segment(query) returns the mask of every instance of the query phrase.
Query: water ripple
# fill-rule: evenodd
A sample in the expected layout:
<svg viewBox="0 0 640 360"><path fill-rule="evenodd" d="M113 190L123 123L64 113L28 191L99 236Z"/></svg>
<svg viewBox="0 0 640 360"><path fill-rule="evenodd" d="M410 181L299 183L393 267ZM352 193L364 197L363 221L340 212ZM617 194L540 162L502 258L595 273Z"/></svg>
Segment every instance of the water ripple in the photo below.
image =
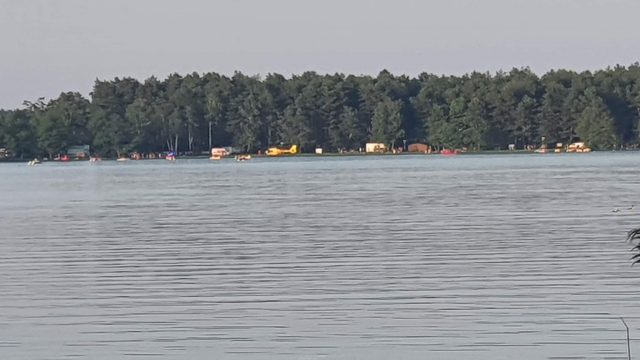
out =
<svg viewBox="0 0 640 360"><path fill-rule="evenodd" d="M592 154L579 156L464 156L453 158L414 156L397 157L257 159L248 163L196 161L161 162L44 164L38 167L3 165L1 169L0 229L0 354L9 359L39 359L85 357L100 359L144 357L156 359L306 359L424 359L626 359L625 333L618 317L624 316L636 337L640 330L639 276L629 265L629 245L624 242L625 230L638 225L638 216L630 211L613 214L611 208L631 206L640 177L635 153ZM640 350L635 338L632 352Z"/></svg>

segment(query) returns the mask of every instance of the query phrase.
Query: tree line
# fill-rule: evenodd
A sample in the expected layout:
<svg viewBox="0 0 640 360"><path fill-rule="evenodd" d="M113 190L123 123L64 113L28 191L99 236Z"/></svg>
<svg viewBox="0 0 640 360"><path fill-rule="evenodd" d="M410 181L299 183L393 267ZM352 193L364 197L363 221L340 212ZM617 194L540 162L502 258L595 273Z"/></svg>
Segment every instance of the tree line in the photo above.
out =
<svg viewBox="0 0 640 360"><path fill-rule="evenodd" d="M337 74L325 75L309 72L287 78L279 74L268 74L264 78L236 73L229 77L215 73L179 75L174 73L162 81L153 76L141 82L132 78L117 78L108 81L96 80L89 99L76 92L65 92L50 101L26 101L21 109L0 110L0 145L16 157L53 156L75 145L90 144L94 153L104 156L115 156L122 153L171 151L198 153L209 150L209 146L233 146L248 152L255 152L279 144L297 144L307 153L318 146L330 151L359 149L367 142L380 142L395 147L414 142L424 142L439 148L465 148L471 151L508 148L508 144L516 144L517 148L582 140L595 149L610 149L638 143L640 117L640 65L636 63L627 67L621 66L593 72L554 70L540 76L525 68L492 74L475 72L461 76L445 76L423 73L416 77L398 76L384 70L374 77Z"/></svg>

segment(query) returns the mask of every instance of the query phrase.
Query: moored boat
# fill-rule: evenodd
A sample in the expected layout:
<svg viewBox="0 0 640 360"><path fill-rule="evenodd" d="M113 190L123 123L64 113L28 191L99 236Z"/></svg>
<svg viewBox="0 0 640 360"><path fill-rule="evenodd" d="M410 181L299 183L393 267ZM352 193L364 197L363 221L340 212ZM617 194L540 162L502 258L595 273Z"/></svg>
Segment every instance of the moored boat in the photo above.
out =
<svg viewBox="0 0 640 360"><path fill-rule="evenodd" d="M246 161L251 160L251 155L247 154L243 154L245 155L236 155L235 157L236 161Z"/></svg>

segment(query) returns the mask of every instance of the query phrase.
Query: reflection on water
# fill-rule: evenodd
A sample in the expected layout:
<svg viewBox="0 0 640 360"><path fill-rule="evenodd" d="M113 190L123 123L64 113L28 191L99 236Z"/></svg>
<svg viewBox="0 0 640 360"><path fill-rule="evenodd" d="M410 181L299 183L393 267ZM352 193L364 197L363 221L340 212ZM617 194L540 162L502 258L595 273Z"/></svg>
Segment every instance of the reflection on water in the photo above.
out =
<svg viewBox="0 0 640 360"><path fill-rule="evenodd" d="M624 316L636 338L640 332L640 270L630 267L625 231L640 224L640 215L630 210L612 214L611 209L634 204L640 179L640 153L595 154L446 157L435 156L257 159L244 163L197 160L168 163L162 161L47 164L32 168L19 163L0 165L0 353L5 359L124 358L142 355L156 359L511 359L626 358L625 332L618 316ZM640 352L640 341L634 339L631 351Z"/></svg>

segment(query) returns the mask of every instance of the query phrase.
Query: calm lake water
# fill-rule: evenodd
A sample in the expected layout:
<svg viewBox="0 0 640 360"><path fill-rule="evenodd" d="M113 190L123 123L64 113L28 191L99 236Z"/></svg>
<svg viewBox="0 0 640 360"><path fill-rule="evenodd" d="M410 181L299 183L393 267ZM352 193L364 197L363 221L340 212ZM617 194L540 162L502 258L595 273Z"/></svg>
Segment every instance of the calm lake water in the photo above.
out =
<svg viewBox="0 0 640 360"><path fill-rule="evenodd" d="M625 242L626 231L640 224L640 153L593 153L589 154L345 157L257 159L247 162L197 160L83 163L7 164L0 165L0 358L6 359L122 359L127 358L190 359L626 359L625 331L619 317L623 316L631 327L633 355L640 356L640 267L630 267L630 245ZM613 208L625 209L635 203L638 209L612 213Z"/></svg>

